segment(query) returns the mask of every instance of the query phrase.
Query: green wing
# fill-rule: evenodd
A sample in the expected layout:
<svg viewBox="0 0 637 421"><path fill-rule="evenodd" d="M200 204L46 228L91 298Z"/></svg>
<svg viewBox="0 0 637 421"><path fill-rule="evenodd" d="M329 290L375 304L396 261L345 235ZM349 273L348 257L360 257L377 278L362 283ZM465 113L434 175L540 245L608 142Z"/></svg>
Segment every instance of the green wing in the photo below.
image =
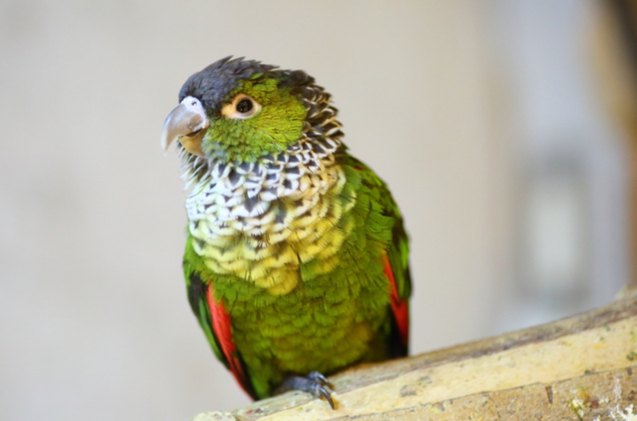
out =
<svg viewBox="0 0 637 421"><path fill-rule="evenodd" d="M389 347L392 356L402 356L408 353L409 317L408 300L411 294L412 287L409 266L409 252L408 237L404 228L402 216L398 207L385 183L365 164L343 151L338 157L338 161L345 169L348 180L352 180L356 184L360 183L359 192L369 195L371 201L380 208L379 212L383 217L391 219L391 234L385 250L386 260L383 264L384 271L388 278L391 289L390 309L393 320ZM366 229L375 229L375 227L369 227Z"/></svg>

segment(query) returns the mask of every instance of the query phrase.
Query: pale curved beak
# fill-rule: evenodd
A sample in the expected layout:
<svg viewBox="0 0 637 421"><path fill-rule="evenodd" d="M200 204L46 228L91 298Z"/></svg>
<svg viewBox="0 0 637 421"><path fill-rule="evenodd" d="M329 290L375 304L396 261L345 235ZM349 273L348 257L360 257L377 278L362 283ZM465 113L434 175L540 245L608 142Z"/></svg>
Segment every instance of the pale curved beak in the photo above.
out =
<svg viewBox="0 0 637 421"><path fill-rule="evenodd" d="M171 111L166 118L163 125L160 142L162 149L166 151L172 142L186 137L188 139L183 139L182 144L189 152L200 155L201 151L199 144L194 145L190 137L209 126L209 120L201 102L196 97L188 96L182 100L180 104Z"/></svg>

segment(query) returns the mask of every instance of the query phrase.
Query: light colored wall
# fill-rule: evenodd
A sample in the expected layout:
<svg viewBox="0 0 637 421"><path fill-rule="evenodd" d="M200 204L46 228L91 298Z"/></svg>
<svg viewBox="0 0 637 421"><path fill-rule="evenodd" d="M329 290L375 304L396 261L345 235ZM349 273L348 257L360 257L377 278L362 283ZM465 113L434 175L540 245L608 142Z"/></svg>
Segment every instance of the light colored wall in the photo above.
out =
<svg viewBox="0 0 637 421"><path fill-rule="evenodd" d="M188 307L180 266L184 237L184 196L175 153L164 157L159 148L159 132L166 113L175 105L177 92L187 75L230 53L309 72L334 95L352 152L375 168L389 184L404 213L411 238L415 291L412 302L412 351L416 353L498 332L497 310L512 270L509 262L513 240L511 139L497 135L499 79L493 71L492 10L499 2L448 1L227 1L35 1L7 0L0 2L0 193L0 338L0 420L94 420L186 419L203 410L235 408L249 402L226 370L214 359Z"/></svg>

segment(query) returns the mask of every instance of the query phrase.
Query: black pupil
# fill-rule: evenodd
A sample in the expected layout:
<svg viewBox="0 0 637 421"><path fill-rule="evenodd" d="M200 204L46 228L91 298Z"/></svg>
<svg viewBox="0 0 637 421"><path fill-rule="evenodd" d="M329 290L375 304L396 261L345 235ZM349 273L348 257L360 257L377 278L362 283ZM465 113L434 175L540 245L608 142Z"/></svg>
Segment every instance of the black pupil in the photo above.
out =
<svg viewBox="0 0 637 421"><path fill-rule="evenodd" d="M236 106L236 110L241 113L246 113L252 110L253 106L253 104L251 100L247 98L244 98L239 101Z"/></svg>

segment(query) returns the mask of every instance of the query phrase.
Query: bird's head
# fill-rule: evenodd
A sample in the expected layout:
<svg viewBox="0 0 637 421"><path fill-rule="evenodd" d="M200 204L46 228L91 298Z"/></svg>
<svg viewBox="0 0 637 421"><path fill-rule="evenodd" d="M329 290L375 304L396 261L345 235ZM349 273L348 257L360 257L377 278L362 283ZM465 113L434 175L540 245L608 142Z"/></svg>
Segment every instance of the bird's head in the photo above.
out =
<svg viewBox="0 0 637 421"><path fill-rule="evenodd" d="M341 135L339 122L335 119L337 110L330 105L330 95L314 83L314 79L302 71L283 70L251 60L227 57L212 64L188 78L179 92L179 103L169 114L164 123L161 139L162 148L167 149L172 142L178 140L187 162L218 160L229 162L254 162L265 156L274 156L285 151L305 136L336 137Z"/></svg>

